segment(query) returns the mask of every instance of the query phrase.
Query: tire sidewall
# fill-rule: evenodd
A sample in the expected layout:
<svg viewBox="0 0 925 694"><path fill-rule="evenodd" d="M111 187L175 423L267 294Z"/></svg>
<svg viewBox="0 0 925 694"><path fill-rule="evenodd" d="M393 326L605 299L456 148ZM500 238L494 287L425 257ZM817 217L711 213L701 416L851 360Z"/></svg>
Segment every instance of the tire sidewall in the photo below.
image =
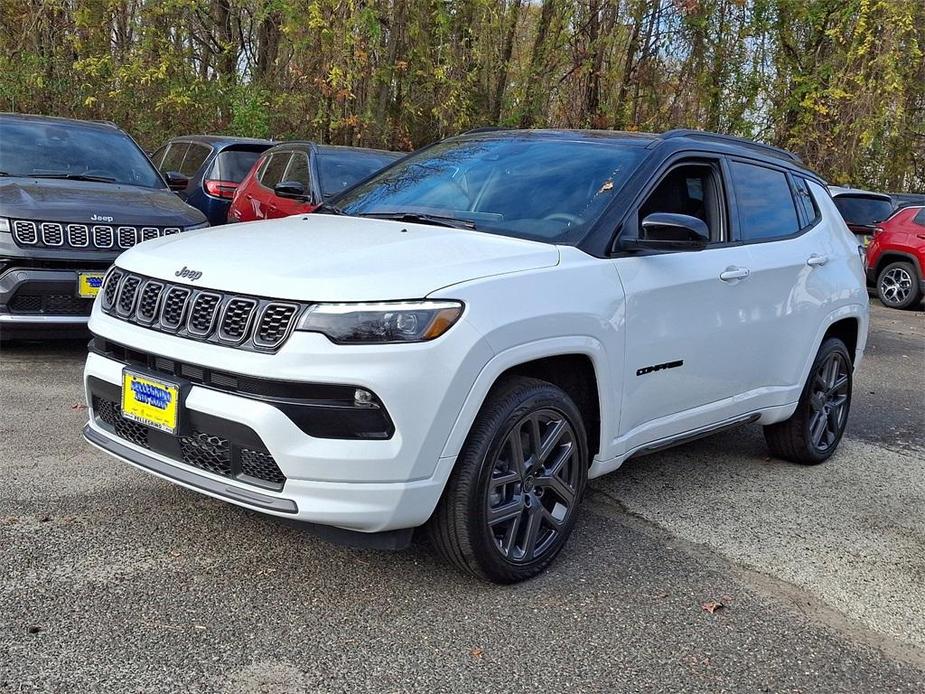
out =
<svg viewBox="0 0 925 694"><path fill-rule="evenodd" d="M466 451L478 456L479 466L476 483L468 501L468 528L476 560L489 575L496 579L515 581L534 575L550 564L565 545L575 525L577 511L587 483L588 451L587 436L579 410L565 393L554 386L540 386L513 401L510 406L496 412L489 420L478 423L482 427L493 427L494 431L487 443L477 451ZM556 411L565 417L574 430L579 451L579 466L580 472L575 504L571 510L569 518L552 548L538 558L526 563L515 563L503 557L493 544L486 516L485 499L495 457L514 425L523 417L534 410L548 409Z"/></svg>
<svg viewBox="0 0 925 694"><path fill-rule="evenodd" d="M822 344L808 376L801 399L800 409L803 415L803 435L807 445L807 451L816 463L823 462L833 455L840 443L846 429L851 407L853 394L853 364L848 350L844 342L836 338L830 338ZM832 444L826 450L820 450L813 444L810 429L812 410L810 401L812 394L812 385L817 369L833 352L840 352L848 365L847 374L848 378L845 422Z"/></svg>
<svg viewBox="0 0 925 694"><path fill-rule="evenodd" d="M914 266L910 263L903 261L895 261L885 266L878 275L876 289L878 297L882 304L890 308L902 310L915 305L921 300L921 296L918 284L917 274ZM882 289L882 281L884 276L891 270L897 268L901 268L908 273L912 280L913 286L907 299L902 302L892 302L885 298Z"/></svg>

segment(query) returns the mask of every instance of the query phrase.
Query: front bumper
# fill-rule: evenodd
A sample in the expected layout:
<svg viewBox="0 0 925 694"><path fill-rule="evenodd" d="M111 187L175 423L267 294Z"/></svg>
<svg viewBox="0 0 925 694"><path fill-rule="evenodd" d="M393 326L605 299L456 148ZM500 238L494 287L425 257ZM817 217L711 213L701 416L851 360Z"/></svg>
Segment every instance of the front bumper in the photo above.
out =
<svg viewBox="0 0 925 694"><path fill-rule="evenodd" d="M319 334L295 333L277 354L261 354L188 340L152 331L102 314L97 307L89 326L98 337L125 345L137 345L151 355L230 373L304 384L350 383L370 390L380 398L395 428L387 439L322 438L308 434L305 422L297 423L273 403L197 383L190 385L183 406L191 415L221 420L253 432L286 479L278 490L257 486L231 476L213 473L116 435L93 409L93 396L100 383L121 392L123 363L100 354L90 353L84 370L91 416L85 435L93 445L144 470L196 491L260 512L310 523L369 533L417 527L428 520L439 499L456 457L441 454L487 348L465 321L454 327L455 339L417 345L338 347ZM457 378L470 381L460 389Z"/></svg>
<svg viewBox="0 0 925 694"><path fill-rule="evenodd" d="M79 297L77 293L78 270L47 268L13 267L0 275L0 330L4 336L67 336L76 332L85 332L94 299ZM87 267L88 271L101 272L105 268Z"/></svg>

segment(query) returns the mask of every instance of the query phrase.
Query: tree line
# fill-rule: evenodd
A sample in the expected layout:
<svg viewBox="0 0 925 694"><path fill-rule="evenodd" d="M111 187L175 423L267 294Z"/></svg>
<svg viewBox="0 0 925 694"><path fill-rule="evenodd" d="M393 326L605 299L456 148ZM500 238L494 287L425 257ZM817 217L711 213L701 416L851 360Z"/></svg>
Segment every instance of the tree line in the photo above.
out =
<svg viewBox="0 0 925 694"><path fill-rule="evenodd" d="M180 133L220 132L273 138L310 138L331 143L410 149L475 126L602 128L649 131L688 126L744 136L791 149L831 181L890 190L925 191L925 3L920 0L4 0L0 5L0 110L114 120L150 148Z"/></svg>

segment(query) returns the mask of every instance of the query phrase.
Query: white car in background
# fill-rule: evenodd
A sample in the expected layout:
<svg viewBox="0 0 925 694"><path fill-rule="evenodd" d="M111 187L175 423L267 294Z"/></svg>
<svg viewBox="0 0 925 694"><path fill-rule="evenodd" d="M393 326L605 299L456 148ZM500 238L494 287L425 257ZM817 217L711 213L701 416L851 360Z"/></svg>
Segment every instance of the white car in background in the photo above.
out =
<svg viewBox="0 0 925 694"><path fill-rule="evenodd" d="M594 132L491 130L468 133L418 151L312 214L151 241L120 256L105 281L89 325L95 335L84 373L90 415L85 438L104 451L170 481L253 510L332 528L378 546L402 547L424 525L438 551L459 568L491 581L514 582L538 574L556 557L572 531L587 480L615 470L627 459L738 425L761 424L772 454L801 464L821 463L833 454L844 431L852 394L852 374L862 359L869 321L862 258L824 183L788 153L751 142L689 130L656 135Z"/></svg>

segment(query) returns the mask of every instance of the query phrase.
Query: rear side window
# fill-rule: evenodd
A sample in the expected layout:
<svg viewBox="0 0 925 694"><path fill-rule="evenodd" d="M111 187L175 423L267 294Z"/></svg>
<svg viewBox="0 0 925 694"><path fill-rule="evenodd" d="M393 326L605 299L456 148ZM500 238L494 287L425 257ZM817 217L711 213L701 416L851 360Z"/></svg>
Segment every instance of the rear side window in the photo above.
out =
<svg viewBox="0 0 925 694"><path fill-rule="evenodd" d="M169 145L159 166L160 170L165 173L173 171L179 173L185 155L189 146L188 143L173 143Z"/></svg>
<svg viewBox="0 0 925 694"><path fill-rule="evenodd" d="M820 213L814 199L810 193L807 181L803 178L798 176L793 177L797 203L802 212L804 221L804 229L813 225L820 219Z"/></svg>
<svg viewBox="0 0 925 694"><path fill-rule="evenodd" d="M913 222L920 226L925 227L925 207L921 208L915 216L914 215Z"/></svg>
<svg viewBox="0 0 925 694"><path fill-rule="evenodd" d="M211 148L203 145L194 144L190 144L179 170L184 176L191 177L195 175L211 153Z"/></svg>
<svg viewBox="0 0 925 694"><path fill-rule="evenodd" d="M861 194L842 194L834 198L835 204L847 224L866 226L874 225L888 218L893 213L893 205L889 199Z"/></svg>
<svg viewBox="0 0 925 694"><path fill-rule="evenodd" d="M240 150L230 150L226 149L218 154L212 168L211 177L218 180L228 181L239 183L250 171L261 155L260 151Z"/></svg>
<svg viewBox="0 0 925 694"><path fill-rule="evenodd" d="M269 156L260 175L260 183L264 186L271 189L281 182L283 174L287 167L290 157L290 152L278 152Z"/></svg>
<svg viewBox="0 0 925 694"><path fill-rule="evenodd" d="M735 161L730 164L735 191L742 237L746 241L759 241L785 237L795 234L801 229L792 193L786 174L779 170Z"/></svg>

